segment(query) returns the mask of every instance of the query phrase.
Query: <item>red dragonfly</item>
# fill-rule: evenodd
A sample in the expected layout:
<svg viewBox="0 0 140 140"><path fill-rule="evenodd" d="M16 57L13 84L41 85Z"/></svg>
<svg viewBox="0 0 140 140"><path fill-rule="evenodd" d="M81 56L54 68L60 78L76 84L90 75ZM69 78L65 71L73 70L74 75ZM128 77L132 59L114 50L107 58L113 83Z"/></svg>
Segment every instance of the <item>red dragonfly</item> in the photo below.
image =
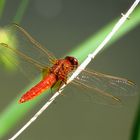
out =
<svg viewBox="0 0 140 140"><path fill-rule="evenodd" d="M58 91L63 84L67 84L67 80L70 75L75 71L78 66L78 61L75 57L69 56L64 57L66 58L61 59L57 59L44 47L38 42L24 29L15 23L13 29L16 30L15 34L17 34L17 37L26 39L26 42L30 43L32 47L31 48L27 46L26 47L25 40L24 40L17 45L21 46L17 49L13 49L15 48L9 44L2 42L0 42L0 47L3 47L11 51L16 55L18 55L21 59L21 61L30 63L31 65L36 67L42 71L43 78L40 82L30 89L20 98L19 103L23 103L32 99L39 95L44 91L57 85L57 87ZM134 95L136 88L135 84L132 82L126 79L113 76L94 71L83 70L74 80L73 83L78 85L82 85L90 90L94 90L96 92L93 92L93 93L95 97L95 101L99 96L99 100L105 98L105 100L109 99L115 103L120 101L121 100L117 97L120 96L125 96ZM43 61L41 60L40 62L40 58L39 54L41 54L41 57L46 57L51 62L51 66L50 66ZM25 46L22 46L24 42ZM36 50L36 54L35 51L32 50Z"/></svg>

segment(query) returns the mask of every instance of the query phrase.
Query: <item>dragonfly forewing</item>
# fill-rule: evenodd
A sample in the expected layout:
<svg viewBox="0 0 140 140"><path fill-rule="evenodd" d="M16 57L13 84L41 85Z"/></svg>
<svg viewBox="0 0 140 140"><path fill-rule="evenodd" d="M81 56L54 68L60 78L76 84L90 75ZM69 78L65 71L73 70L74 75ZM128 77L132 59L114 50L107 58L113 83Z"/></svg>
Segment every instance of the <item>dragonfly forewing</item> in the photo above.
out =
<svg viewBox="0 0 140 140"><path fill-rule="evenodd" d="M103 74L95 71L83 70L76 78L74 81L76 84L81 85L81 86L86 88L85 92L90 93L89 95L91 96L92 100L93 100L98 103L109 104L107 103L115 104L119 104L123 101L121 101L121 96L131 96L136 95L137 88L135 84L132 82L126 79L109 75Z"/></svg>

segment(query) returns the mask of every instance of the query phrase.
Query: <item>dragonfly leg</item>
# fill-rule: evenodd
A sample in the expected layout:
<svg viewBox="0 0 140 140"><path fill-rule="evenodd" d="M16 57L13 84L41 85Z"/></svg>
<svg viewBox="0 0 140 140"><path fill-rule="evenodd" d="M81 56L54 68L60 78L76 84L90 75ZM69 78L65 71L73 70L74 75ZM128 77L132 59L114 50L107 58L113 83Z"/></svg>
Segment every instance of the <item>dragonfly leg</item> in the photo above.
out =
<svg viewBox="0 0 140 140"><path fill-rule="evenodd" d="M62 80L59 84L57 91L59 91L63 84L65 84L64 80L63 82ZM60 95L65 96L61 91Z"/></svg>
<svg viewBox="0 0 140 140"><path fill-rule="evenodd" d="M59 80L58 82L54 84L51 88L51 94L55 93L52 91L59 91L61 87L64 83L62 80ZM61 95L65 95L63 94L61 93Z"/></svg>

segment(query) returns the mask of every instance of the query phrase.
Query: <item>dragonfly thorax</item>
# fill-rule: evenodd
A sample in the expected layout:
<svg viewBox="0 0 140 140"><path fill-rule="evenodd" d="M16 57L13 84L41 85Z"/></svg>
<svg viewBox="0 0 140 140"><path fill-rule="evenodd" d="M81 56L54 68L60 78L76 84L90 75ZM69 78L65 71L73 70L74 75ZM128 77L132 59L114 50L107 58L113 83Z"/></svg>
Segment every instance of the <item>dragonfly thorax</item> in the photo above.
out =
<svg viewBox="0 0 140 140"><path fill-rule="evenodd" d="M62 80L62 81L66 82L69 72L70 73L75 69L77 68L78 64L78 62L76 58L67 56L65 59L61 59L57 60L55 64L51 67L50 72L51 73L55 74L58 80Z"/></svg>

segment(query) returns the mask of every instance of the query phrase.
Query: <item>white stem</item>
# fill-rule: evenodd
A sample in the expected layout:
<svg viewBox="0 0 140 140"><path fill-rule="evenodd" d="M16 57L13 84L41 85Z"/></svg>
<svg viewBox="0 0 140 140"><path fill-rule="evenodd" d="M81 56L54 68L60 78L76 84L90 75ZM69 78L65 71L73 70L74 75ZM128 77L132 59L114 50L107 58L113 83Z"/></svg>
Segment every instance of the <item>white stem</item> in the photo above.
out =
<svg viewBox="0 0 140 140"><path fill-rule="evenodd" d="M67 82L68 83L70 83L73 79L77 77L77 76L90 62L103 48L109 41L112 37L122 25L129 17L129 16L138 4L140 1L140 0L135 0L135 1L128 11L127 12L127 13L123 15L113 28L112 30L106 37L103 41L97 48L93 53L89 54L87 58L84 61L77 69L69 79ZM13 137L8 140L13 140L17 138L31 123L35 121L40 114L44 112L43 111L47 109L48 107L56 98L63 90L66 85L63 85L60 90L53 95L40 110L25 124Z"/></svg>

